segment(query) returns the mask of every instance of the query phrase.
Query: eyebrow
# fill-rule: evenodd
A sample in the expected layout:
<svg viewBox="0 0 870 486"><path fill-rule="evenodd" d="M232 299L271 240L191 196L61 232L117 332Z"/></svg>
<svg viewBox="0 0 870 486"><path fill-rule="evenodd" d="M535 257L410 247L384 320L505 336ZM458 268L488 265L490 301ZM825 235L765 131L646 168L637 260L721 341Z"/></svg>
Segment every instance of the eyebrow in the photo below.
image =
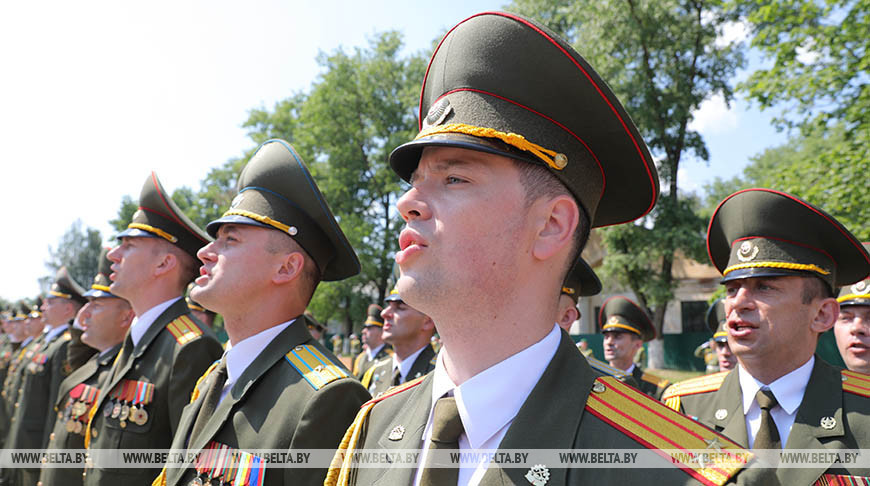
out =
<svg viewBox="0 0 870 486"><path fill-rule="evenodd" d="M453 157L439 159L431 164L432 168L431 170L435 172L443 172L453 167L466 167L474 165L483 165L476 160L470 160L460 159ZM417 178L419 166L418 164L418 169L415 169L410 178L410 183L413 184ZM468 157L473 157L473 155L468 155Z"/></svg>

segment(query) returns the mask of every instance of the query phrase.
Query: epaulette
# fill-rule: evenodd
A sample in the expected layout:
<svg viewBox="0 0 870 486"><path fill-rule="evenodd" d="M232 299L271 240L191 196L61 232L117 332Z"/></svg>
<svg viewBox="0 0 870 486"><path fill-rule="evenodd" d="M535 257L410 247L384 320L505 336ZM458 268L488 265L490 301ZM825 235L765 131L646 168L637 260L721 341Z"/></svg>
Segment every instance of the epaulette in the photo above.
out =
<svg viewBox="0 0 870 486"><path fill-rule="evenodd" d="M203 333L201 329L186 315L182 315L177 318L168 324L166 327L180 345L184 345L189 342L200 337Z"/></svg>
<svg viewBox="0 0 870 486"><path fill-rule="evenodd" d="M285 355L285 359L296 369L316 391L331 382L349 376L347 372L324 356L316 347L308 345L299 345Z"/></svg>
<svg viewBox="0 0 870 486"><path fill-rule="evenodd" d="M361 365L361 362L365 356L364 353L359 353L361 354L357 355L353 362L352 372L355 376L358 372Z"/></svg>
<svg viewBox="0 0 870 486"><path fill-rule="evenodd" d="M707 485L721 485L726 483L750 461L753 455L734 442L686 416L672 410L662 403L612 377L600 377L595 381L586 403L586 410L647 448L655 450L692 477ZM686 450L708 450L715 453L706 458L686 459L695 456L680 452Z"/></svg>
<svg viewBox="0 0 870 486"><path fill-rule="evenodd" d="M842 387L844 391L857 395L865 397L870 397L870 375L868 375L843 369L841 372L842 376Z"/></svg>
<svg viewBox="0 0 870 486"><path fill-rule="evenodd" d="M191 393L190 403L193 403L198 397L200 393L199 388L200 385L220 362L220 360L217 360L209 366L205 372L197 380L193 389Z"/></svg>
<svg viewBox="0 0 870 486"><path fill-rule="evenodd" d="M644 371L640 379L651 384L658 386L656 387L662 388L667 386L671 383L668 380Z"/></svg>
<svg viewBox="0 0 870 486"><path fill-rule="evenodd" d="M681 404L681 397L696 394L717 391L727 375L730 371L722 371L720 372L701 376L676 383L668 387L662 395L661 400L670 408L680 412Z"/></svg>
<svg viewBox="0 0 870 486"><path fill-rule="evenodd" d="M391 389L385 393L363 404L354 420L347 430L336 451L324 482L324 486L348 486L350 474L353 463L353 453L359 441L366 420L371 409L379 402L387 398L419 385L426 376L423 376L406 382Z"/></svg>
<svg viewBox="0 0 870 486"><path fill-rule="evenodd" d="M590 366L597 371L606 375L613 376L623 381L630 375L627 373L606 363L591 356L589 357L585 357Z"/></svg>

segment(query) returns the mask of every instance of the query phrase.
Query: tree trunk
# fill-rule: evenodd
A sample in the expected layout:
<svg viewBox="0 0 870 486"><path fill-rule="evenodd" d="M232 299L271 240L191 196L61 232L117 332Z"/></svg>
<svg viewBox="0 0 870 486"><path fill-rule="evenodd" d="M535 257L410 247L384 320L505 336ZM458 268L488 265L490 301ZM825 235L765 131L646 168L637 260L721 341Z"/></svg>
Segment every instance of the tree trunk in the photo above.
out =
<svg viewBox="0 0 870 486"><path fill-rule="evenodd" d="M655 369L664 369L664 340L660 337L653 340L648 343L648 360L647 367Z"/></svg>

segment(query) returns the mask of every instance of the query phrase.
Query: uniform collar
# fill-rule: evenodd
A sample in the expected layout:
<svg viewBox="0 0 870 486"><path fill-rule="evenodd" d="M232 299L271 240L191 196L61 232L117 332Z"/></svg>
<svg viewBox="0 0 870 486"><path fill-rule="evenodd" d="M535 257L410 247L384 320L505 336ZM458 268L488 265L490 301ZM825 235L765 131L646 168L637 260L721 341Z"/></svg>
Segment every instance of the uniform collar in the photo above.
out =
<svg viewBox="0 0 870 486"><path fill-rule="evenodd" d="M54 328L49 328L46 335L46 342L50 342L54 340L58 336L69 328L69 324L64 324Z"/></svg>
<svg viewBox="0 0 870 486"><path fill-rule="evenodd" d="M455 397L460 416L465 429L465 434L472 448L479 448L512 421L543 374L556 352L561 338L561 329L555 324L553 329L541 340L525 349L481 372L457 387L445 371L443 352L438 355L433 378L432 401L433 405L440 397L452 392Z"/></svg>
<svg viewBox="0 0 870 486"><path fill-rule="evenodd" d="M227 367L227 379L225 384L224 393L226 393L238 379L242 374L278 334L292 324L296 320L295 318L290 320L266 329L235 344L229 349L225 353L222 359L226 361Z"/></svg>
<svg viewBox="0 0 870 486"><path fill-rule="evenodd" d="M755 396L759 389L768 387L773 393L779 406L791 416L801 404L816 359L812 355L806 363L771 383L766 385L756 379L738 363L738 373L742 395L744 416L748 412L755 400Z"/></svg>
<svg viewBox="0 0 870 486"><path fill-rule="evenodd" d="M135 317L131 324L130 333L134 347L139 343L150 327L162 313L182 297L180 296L159 304L149 309L140 316Z"/></svg>
<svg viewBox="0 0 870 486"><path fill-rule="evenodd" d="M384 348L385 344L383 342L380 346L374 349L368 349L366 350L368 361L372 361L377 355L380 351L380 350Z"/></svg>
<svg viewBox="0 0 870 486"><path fill-rule="evenodd" d="M399 369L403 382L410 372L410 370L418 357L428 344L426 344L403 360L399 360L398 353L393 353L392 370Z"/></svg>

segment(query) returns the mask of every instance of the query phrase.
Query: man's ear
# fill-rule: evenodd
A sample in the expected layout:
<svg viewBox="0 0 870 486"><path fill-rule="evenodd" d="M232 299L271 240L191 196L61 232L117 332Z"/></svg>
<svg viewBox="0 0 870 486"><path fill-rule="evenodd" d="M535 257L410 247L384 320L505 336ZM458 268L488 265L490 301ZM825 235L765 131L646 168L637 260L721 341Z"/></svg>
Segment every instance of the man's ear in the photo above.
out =
<svg viewBox="0 0 870 486"><path fill-rule="evenodd" d="M297 250L286 255L281 261L276 271L273 275L272 280L273 283L281 285L294 281L302 274L305 261L305 257Z"/></svg>
<svg viewBox="0 0 870 486"><path fill-rule="evenodd" d="M541 260L546 260L558 254L565 248L570 248L573 243L574 233L579 223L579 209L573 198L568 195L560 195L546 201L540 200L533 205L542 205L537 208L531 209L538 218L539 228L532 246L532 255Z"/></svg>
<svg viewBox="0 0 870 486"><path fill-rule="evenodd" d="M820 333L825 332L833 327L839 315L839 304L835 298L826 298L816 305L817 305L816 313L811 324L811 329L813 332Z"/></svg>
<svg viewBox="0 0 870 486"><path fill-rule="evenodd" d="M180 263L177 256L171 252L167 251L168 252L161 252L161 258L154 269L154 276L161 276L171 271L180 265Z"/></svg>

